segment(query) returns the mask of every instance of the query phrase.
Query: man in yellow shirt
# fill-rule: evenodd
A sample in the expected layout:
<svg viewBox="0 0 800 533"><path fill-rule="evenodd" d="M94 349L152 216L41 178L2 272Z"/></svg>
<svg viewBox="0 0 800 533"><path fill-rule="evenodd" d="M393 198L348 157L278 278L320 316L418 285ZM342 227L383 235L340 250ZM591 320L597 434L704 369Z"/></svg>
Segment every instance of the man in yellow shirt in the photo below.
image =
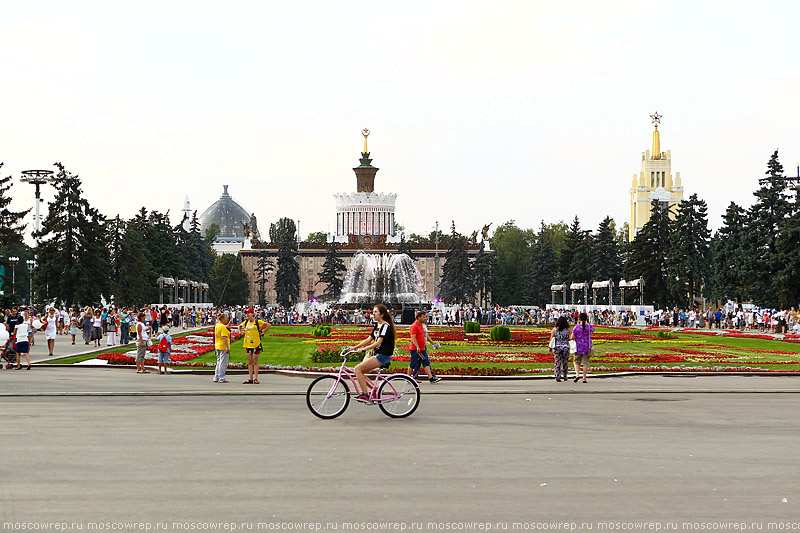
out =
<svg viewBox="0 0 800 533"><path fill-rule="evenodd" d="M213 382L228 383L226 377L226 373L230 352L230 332L227 326L228 322L228 315L220 312L217 316L218 321L215 327L214 337L217 360Z"/></svg>
<svg viewBox="0 0 800 533"><path fill-rule="evenodd" d="M258 376L259 366L259 355L262 350L262 337L270 327L270 324L256 318L253 308L247 310L245 322L238 327L244 328L244 337L243 346L247 354L248 366L248 379L243 382L243 384L259 384Z"/></svg>

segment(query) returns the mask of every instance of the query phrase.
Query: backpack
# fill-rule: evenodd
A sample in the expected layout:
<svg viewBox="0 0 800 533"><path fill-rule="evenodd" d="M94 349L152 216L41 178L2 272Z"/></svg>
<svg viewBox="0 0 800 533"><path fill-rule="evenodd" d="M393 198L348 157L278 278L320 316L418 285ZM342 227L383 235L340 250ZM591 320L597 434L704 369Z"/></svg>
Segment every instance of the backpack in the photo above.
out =
<svg viewBox="0 0 800 533"><path fill-rule="evenodd" d="M168 341L166 336L163 336L158 345L158 351L162 353L166 353L169 349L169 341Z"/></svg>

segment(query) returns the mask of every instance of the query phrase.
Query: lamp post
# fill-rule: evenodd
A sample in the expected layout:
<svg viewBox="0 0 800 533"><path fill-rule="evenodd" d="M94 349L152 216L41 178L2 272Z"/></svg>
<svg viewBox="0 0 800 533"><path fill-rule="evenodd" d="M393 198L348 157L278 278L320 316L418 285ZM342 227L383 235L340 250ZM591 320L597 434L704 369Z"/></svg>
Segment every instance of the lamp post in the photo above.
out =
<svg viewBox="0 0 800 533"><path fill-rule="evenodd" d="M12 265L12 295L16 294L15 293L15 268L17 263L19 262L20 258L15 256L12 256L8 258Z"/></svg>
<svg viewBox="0 0 800 533"><path fill-rule="evenodd" d="M36 260L30 259L26 261L29 271L29 305L33 306L32 295L32 272L36 265Z"/></svg>
<svg viewBox="0 0 800 533"><path fill-rule="evenodd" d="M43 201L41 200L40 187L41 185L55 182L57 180L53 175L53 171L47 170L27 170L22 172L22 178L19 180L24 183L29 183L35 185L35 222L34 229L37 234L40 230L40 211L39 204Z"/></svg>

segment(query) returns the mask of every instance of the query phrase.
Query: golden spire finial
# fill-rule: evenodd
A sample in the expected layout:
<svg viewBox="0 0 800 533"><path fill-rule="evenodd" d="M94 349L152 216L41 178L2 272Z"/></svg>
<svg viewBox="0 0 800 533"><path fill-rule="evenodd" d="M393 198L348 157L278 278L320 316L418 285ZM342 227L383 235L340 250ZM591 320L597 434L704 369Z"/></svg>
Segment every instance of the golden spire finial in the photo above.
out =
<svg viewBox="0 0 800 533"><path fill-rule="evenodd" d="M660 140L660 136L657 128L661 120L662 116L657 113L656 110L655 114L650 116L655 128L653 134L653 140L651 158L654 159L661 159Z"/></svg>
<svg viewBox="0 0 800 533"><path fill-rule="evenodd" d="M370 130L366 128L364 128L361 133L364 137L364 148L363 152L368 154L367 139L368 135L370 134Z"/></svg>

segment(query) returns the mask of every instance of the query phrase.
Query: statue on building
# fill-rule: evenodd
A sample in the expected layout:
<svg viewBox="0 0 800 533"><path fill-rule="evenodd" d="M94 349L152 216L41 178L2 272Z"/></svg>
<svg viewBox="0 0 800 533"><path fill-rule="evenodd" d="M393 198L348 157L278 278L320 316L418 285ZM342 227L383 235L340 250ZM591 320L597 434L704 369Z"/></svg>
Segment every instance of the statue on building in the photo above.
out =
<svg viewBox="0 0 800 533"><path fill-rule="evenodd" d="M488 233L489 229L492 224L493 223L489 223L489 224L483 226L481 233L482 235L482 241L486 241L488 238Z"/></svg>
<svg viewBox="0 0 800 533"><path fill-rule="evenodd" d="M478 229L471 234L470 242L474 245L478 244L477 243L477 241Z"/></svg>

